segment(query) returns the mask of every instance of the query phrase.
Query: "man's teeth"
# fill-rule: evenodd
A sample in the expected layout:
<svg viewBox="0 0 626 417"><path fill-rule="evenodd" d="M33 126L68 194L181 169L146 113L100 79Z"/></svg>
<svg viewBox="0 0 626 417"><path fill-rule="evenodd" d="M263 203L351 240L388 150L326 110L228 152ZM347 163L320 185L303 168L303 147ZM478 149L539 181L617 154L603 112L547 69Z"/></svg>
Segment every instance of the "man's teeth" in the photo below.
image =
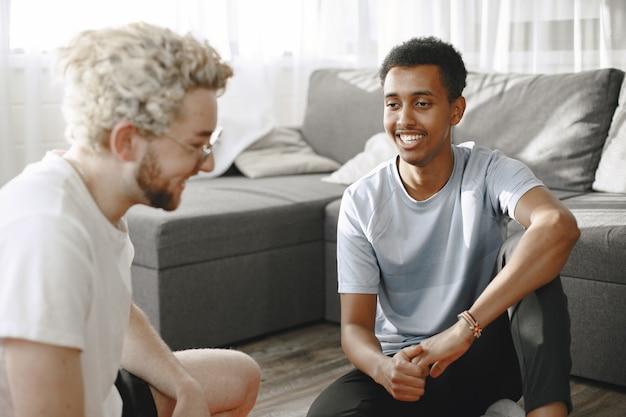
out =
<svg viewBox="0 0 626 417"><path fill-rule="evenodd" d="M413 142L421 139L424 138L424 135L400 135L400 139L404 142Z"/></svg>

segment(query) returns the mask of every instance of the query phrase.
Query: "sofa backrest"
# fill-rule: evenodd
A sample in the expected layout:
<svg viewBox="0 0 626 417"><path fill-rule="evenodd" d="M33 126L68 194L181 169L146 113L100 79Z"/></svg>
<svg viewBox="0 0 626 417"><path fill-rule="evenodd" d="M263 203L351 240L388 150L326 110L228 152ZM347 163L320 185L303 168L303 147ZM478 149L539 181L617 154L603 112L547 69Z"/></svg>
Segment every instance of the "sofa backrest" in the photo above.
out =
<svg viewBox="0 0 626 417"><path fill-rule="evenodd" d="M603 148L616 107L624 73L616 69L600 69L575 73L545 75L531 74L497 74L469 73L464 94L467 101L467 109L462 121L453 131L453 143L471 140L486 147L502 150L505 154L525 162L549 188L574 191L586 191L591 189Z"/></svg>
<svg viewBox="0 0 626 417"><path fill-rule="evenodd" d="M363 150L366 141L375 134L383 131L383 99L377 69L321 69L313 72L310 77L305 115L302 126L302 133L305 139L317 153L343 164Z"/></svg>

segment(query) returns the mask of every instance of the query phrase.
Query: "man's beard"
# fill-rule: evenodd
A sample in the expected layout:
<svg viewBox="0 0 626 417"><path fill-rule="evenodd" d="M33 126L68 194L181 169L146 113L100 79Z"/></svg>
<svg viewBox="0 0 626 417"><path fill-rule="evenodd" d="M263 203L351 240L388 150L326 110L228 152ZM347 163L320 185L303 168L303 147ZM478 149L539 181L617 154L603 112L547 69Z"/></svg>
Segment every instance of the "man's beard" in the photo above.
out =
<svg viewBox="0 0 626 417"><path fill-rule="evenodd" d="M175 202L173 194L163 187L159 187L155 185L160 177L161 171L160 167L157 162L153 152L148 150L139 167L136 178L137 182L150 206L156 208L160 208L169 211L176 209L178 204Z"/></svg>

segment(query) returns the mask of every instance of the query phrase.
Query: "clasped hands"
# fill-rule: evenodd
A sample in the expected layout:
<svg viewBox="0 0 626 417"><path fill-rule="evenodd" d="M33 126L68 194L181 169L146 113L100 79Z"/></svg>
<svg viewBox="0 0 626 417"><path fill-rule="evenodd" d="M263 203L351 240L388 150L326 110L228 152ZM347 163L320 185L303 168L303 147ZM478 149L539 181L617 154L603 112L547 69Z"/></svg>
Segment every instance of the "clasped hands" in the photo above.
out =
<svg viewBox="0 0 626 417"><path fill-rule="evenodd" d="M427 376L429 375L433 378L440 376L450 364L454 362L466 352L474 341L473 335L463 323L457 322L445 331L424 340L418 345L406 347L387 360L383 370L383 379L382 384L389 393L397 400L411 402L418 401L425 393Z"/></svg>

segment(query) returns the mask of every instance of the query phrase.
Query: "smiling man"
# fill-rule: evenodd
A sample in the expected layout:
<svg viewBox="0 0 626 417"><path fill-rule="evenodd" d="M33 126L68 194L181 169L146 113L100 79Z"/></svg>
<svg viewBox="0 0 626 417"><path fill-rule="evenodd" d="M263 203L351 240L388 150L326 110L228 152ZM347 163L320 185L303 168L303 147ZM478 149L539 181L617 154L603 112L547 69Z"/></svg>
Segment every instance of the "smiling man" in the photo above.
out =
<svg viewBox="0 0 626 417"><path fill-rule="evenodd" d="M130 268L134 251L128 235L125 214L136 203L172 211L178 207L187 179L201 171L212 171L214 164L212 148L221 131L217 126L217 100L233 71L208 43L148 24L132 24L121 27L83 32L58 53L58 63L67 83L64 107L70 150L49 152L42 161L32 165L0 190L0 414L4 417L93 417L246 416L255 403L260 381L259 367L248 355L232 350L200 349L172 353L132 301Z"/></svg>
<svg viewBox="0 0 626 417"><path fill-rule="evenodd" d="M502 398L517 401L523 393L528 416L566 416L571 406L569 387L569 321L566 302L558 276L580 234L574 217L543 185L525 165L498 152L468 143L452 145L452 127L461 121L466 105L463 95L467 72L460 54L452 46L433 37L412 39L390 50L379 71L384 95L384 128L399 155L350 186L343 196L338 224L337 249L343 351L356 368L329 386L312 405L308 416L476 417L484 414L489 406ZM508 241L510 248L503 248L507 218L514 219L526 229L524 234Z"/></svg>

